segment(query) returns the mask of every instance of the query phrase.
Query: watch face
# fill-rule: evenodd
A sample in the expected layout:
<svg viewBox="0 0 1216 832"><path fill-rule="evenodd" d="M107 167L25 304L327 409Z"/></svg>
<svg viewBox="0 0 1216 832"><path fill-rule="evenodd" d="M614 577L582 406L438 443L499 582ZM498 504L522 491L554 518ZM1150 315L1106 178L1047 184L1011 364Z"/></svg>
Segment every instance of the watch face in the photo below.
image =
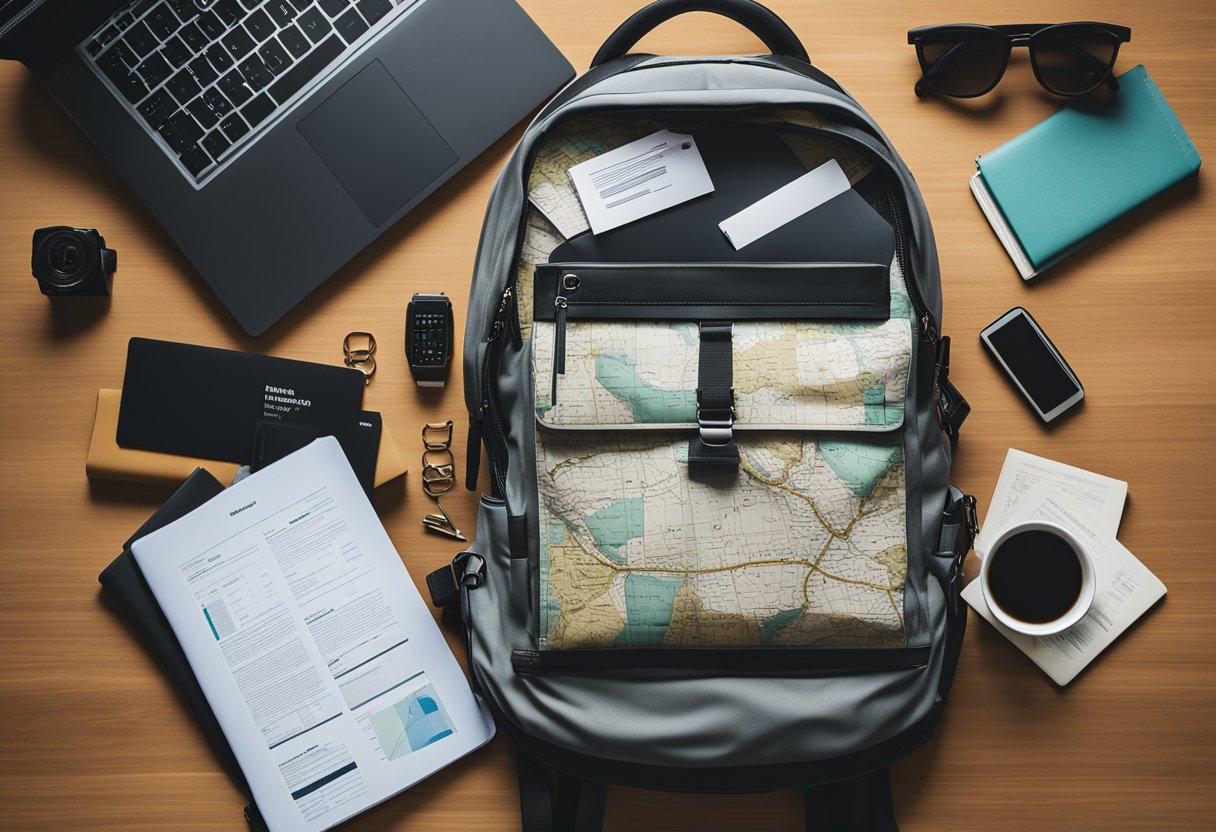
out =
<svg viewBox="0 0 1216 832"><path fill-rule="evenodd" d="M410 364L419 367L442 367L446 365L450 352L450 305L442 301L432 300L416 300L411 302L410 319Z"/></svg>

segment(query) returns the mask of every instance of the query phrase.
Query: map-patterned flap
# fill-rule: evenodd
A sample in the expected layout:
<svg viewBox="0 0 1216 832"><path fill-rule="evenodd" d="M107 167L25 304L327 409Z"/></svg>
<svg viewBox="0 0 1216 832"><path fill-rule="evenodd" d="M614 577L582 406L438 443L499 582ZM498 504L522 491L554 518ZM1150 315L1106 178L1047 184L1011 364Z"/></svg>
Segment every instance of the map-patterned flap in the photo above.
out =
<svg viewBox="0 0 1216 832"><path fill-rule="evenodd" d="M879 321L736 321L732 333L733 376L738 430L804 429L885 432L902 425L912 343L911 311L898 265L892 265L890 318ZM564 322L564 372L554 375L555 322L536 320L532 334L536 416L541 424L556 429L666 429L695 427L699 347L698 325L694 322L589 320Z"/></svg>

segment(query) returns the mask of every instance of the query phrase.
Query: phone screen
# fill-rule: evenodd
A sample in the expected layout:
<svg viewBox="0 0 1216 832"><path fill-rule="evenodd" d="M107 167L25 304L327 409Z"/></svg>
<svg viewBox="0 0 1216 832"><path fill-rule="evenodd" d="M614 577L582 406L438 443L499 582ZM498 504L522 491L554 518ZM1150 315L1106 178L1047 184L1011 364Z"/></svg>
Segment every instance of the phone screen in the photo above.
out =
<svg viewBox="0 0 1216 832"><path fill-rule="evenodd" d="M1078 385L1065 370L1053 352L1024 314L1017 314L1002 326L988 333L988 341L1041 412L1049 413L1078 391Z"/></svg>

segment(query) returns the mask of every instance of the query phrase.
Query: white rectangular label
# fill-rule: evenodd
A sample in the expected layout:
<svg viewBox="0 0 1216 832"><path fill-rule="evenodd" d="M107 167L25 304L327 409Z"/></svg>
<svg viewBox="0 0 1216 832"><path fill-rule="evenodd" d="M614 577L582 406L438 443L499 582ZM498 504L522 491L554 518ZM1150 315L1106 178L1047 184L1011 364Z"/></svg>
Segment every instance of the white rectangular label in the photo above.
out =
<svg viewBox="0 0 1216 832"><path fill-rule="evenodd" d="M570 168L569 175L576 188L593 233L598 234L624 225L713 191L714 187L693 137L664 130L635 141Z"/></svg>
<svg viewBox="0 0 1216 832"><path fill-rule="evenodd" d="M719 227L737 251L848 190L850 183L836 160L832 159L786 185L720 223Z"/></svg>

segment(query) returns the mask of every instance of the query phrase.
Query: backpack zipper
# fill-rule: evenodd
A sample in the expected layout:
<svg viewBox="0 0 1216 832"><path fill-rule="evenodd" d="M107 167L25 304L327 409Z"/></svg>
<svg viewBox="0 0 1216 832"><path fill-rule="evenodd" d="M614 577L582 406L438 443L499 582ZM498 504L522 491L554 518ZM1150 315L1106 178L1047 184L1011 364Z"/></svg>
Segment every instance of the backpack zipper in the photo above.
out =
<svg viewBox="0 0 1216 832"><path fill-rule="evenodd" d="M489 448L488 458L495 489L495 496L504 496L506 492L505 472L503 463L498 457L501 450L506 448L506 435L497 412L495 391L491 376L491 368L496 369L503 349L503 333L510 327L515 344L522 347L522 335L519 329L518 315L509 316L509 312L517 308L513 280L504 289L488 337L480 380L481 400L477 422L488 422L489 434L494 440L494 446ZM472 491L476 486L476 476L475 467L470 456L467 486ZM479 451L477 467L480 468ZM473 439L470 431L470 446ZM512 327L511 316L515 322ZM478 433L484 432L485 426Z"/></svg>

